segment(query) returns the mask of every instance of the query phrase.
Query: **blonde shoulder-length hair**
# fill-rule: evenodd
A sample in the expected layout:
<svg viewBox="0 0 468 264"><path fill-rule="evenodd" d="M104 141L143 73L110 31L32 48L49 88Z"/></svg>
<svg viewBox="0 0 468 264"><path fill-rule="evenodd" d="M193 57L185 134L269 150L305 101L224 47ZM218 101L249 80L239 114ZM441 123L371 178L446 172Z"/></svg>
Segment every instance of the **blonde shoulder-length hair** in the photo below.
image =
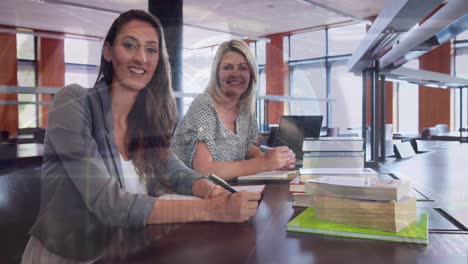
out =
<svg viewBox="0 0 468 264"><path fill-rule="evenodd" d="M258 72L257 65L248 45L244 41L240 40L232 40L224 42L220 45L215 56L211 69L211 73L210 80L208 84L207 90L211 96L217 103L221 103L222 91L221 92L219 77L218 72L220 67L221 61L225 53L232 51L232 52L236 52L244 56L248 65L250 73L250 79L247 90L242 94L239 100L239 107L247 110L251 113L255 113L255 91L256 85L258 78Z"/></svg>

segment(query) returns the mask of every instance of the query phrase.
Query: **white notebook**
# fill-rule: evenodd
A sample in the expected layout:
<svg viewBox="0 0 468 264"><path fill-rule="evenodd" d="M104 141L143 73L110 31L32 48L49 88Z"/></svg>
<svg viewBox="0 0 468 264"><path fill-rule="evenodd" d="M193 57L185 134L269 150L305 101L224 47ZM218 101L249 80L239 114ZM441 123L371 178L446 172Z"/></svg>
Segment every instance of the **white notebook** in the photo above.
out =
<svg viewBox="0 0 468 264"><path fill-rule="evenodd" d="M289 181L293 179L298 176L298 171L288 171L279 170L275 171L261 172L253 175L243 176L237 178L239 182L246 181Z"/></svg>
<svg viewBox="0 0 468 264"><path fill-rule="evenodd" d="M190 195L172 194L166 194L159 197L158 198L158 199L165 200L200 200L201 198L194 196ZM265 185L245 185L243 186L230 186L234 189L239 192L241 191L245 191L262 193L265 187Z"/></svg>

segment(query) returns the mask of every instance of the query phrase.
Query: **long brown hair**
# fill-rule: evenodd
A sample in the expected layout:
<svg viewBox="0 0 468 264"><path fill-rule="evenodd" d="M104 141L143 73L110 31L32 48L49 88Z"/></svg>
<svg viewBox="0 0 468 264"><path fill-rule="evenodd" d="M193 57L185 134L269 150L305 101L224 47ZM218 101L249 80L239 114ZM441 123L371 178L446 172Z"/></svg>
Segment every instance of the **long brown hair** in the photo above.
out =
<svg viewBox="0 0 468 264"><path fill-rule="evenodd" d="M148 194L155 195L160 187L170 188L169 180L166 174L169 155L169 151L170 143L177 119L177 113L176 106L172 91L171 77L171 71L164 36L162 25L158 19L145 11L139 10L131 10L121 14L113 23L105 39L111 46L122 27L131 21L138 20L149 23L157 31L159 38L159 61L155 72L149 83L138 94L134 105L127 116L127 131L125 137L126 150L135 167L140 178L146 183ZM101 55L101 65L96 83L104 81L110 86L112 82L113 72L112 64L104 59Z"/></svg>

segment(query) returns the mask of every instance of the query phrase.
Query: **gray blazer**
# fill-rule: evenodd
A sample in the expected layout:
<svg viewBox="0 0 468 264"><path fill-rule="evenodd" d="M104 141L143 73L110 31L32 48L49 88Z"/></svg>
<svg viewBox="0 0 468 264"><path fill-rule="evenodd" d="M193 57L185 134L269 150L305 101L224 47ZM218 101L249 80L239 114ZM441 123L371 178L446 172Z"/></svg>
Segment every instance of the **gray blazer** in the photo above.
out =
<svg viewBox="0 0 468 264"><path fill-rule="evenodd" d="M50 110L45 142L41 186L41 207L36 221L31 229L30 234L40 240L44 246L52 252L62 256L83 259L97 256L110 239L116 228L143 228L157 198L143 195L127 193L124 189L125 185L118 149L114 142L113 121L111 107L110 88L103 82L93 88L86 89L78 85L67 86L57 93ZM192 194L192 183L202 176L187 168L175 155L171 153L168 166L168 177L176 192L183 194Z"/></svg>

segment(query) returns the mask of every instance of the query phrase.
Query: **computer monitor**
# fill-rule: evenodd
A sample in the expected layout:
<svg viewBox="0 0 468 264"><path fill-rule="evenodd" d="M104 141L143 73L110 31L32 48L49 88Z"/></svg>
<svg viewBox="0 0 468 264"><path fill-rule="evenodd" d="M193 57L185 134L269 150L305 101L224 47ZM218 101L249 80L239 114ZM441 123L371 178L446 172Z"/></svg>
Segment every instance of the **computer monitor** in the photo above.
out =
<svg viewBox="0 0 468 264"><path fill-rule="evenodd" d="M295 154L297 160L302 160L303 155L302 148L303 140L307 137L318 138L320 134L323 117L324 116L319 115L315 116L282 116L280 122L274 144L274 146L288 146Z"/></svg>

